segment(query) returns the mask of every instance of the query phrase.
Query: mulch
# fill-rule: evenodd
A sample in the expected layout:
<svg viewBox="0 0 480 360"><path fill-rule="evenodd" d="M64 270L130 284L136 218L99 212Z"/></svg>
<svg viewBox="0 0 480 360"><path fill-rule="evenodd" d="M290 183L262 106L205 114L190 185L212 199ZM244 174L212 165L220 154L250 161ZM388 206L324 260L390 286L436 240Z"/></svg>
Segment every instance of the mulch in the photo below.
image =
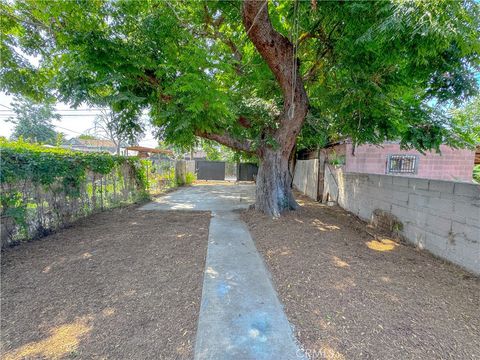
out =
<svg viewBox="0 0 480 360"><path fill-rule="evenodd" d="M132 206L94 215L48 237L3 251L1 262L1 309L2 359L58 359L192 359L200 301L210 216L207 212L173 212L141 211Z"/></svg>
<svg viewBox="0 0 480 360"><path fill-rule="evenodd" d="M249 227L258 249L264 257L288 317L300 342L310 359L480 359L480 279L456 266L438 259L426 252L381 236L375 239L367 225L337 206L329 207L300 196L301 208L278 219L272 219L250 210L243 212L242 217Z"/></svg>

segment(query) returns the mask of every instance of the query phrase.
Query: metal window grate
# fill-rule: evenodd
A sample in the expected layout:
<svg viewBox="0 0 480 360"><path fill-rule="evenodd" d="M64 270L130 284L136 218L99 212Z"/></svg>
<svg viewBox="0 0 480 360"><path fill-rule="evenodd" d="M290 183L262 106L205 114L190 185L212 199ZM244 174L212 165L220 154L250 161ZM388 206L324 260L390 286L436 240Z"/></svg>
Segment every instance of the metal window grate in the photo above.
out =
<svg viewBox="0 0 480 360"><path fill-rule="evenodd" d="M413 174L417 172L418 161L418 157L415 155L388 155L387 160L387 173L390 174L390 173Z"/></svg>

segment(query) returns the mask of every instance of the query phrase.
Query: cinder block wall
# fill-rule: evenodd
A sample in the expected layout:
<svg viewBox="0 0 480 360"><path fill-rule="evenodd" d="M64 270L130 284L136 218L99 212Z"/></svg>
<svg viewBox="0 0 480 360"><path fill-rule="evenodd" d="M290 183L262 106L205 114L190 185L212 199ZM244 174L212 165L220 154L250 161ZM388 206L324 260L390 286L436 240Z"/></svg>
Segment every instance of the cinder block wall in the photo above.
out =
<svg viewBox="0 0 480 360"><path fill-rule="evenodd" d="M293 183L294 186L297 190L315 200L317 199L318 179L318 169L319 159L312 159L310 160L297 160L295 167Z"/></svg>
<svg viewBox="0 0 480 360"><path fill-rule="evenodd" d="M324 197L330 193L330 199L338 201L340 206L365 220L369 221L375 209L385 210L396 216L403 224L403 234L406 239L422 249L426 249L436 255L459 265L475 273L480 275L480 185L457 182L371 174L345 173L340 169L332 169L325 177Z"/></svg>

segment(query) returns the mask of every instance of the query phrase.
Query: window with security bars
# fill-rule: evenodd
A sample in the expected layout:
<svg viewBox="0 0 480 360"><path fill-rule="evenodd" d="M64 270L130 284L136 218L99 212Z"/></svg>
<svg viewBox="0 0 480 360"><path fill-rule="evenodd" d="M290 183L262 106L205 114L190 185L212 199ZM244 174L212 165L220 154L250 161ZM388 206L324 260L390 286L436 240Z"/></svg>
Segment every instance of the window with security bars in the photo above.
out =
<svg viewBox="0 0 480 360"><path fill-rule="evenodd" d="M414 174L417 172L418 162L418 157L415 155L388 155L387 162L387 174Z"/></svg>

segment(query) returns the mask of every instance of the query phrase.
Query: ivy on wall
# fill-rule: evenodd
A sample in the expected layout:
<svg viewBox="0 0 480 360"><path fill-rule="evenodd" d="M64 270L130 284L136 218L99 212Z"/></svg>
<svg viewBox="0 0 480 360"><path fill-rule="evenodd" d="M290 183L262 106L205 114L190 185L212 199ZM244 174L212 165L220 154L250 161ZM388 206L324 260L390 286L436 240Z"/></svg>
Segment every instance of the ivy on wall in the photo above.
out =
<svg viewBox="0 0 480 360"><path fill-rule="evenodd" d="M108 208L124 203L128 203L147 196L148 182L146 162L137 158L114 156L107 153L85 153L33 144L20 140L15 142L0 139L0 168L2 245L24 239L39 237L80 217L90 214L98 209Z"/></svg>
<svg viewBox="0 0 480 360"><path fill-rule="evenodd" d="M85 179L88 171L102 175L109 174L116 166L128 163L134 172L134 176L138 187L145 190L147 185L144 167L139 159L112 155L105 153L86 153L57 148L51 148L36 144L32 144L21 140L17 141L11 141L0 139L0 159L1 163L0 184L14 184L24 180L41 185L50 185L57 181L62 181L65 192L71 196L77 195L81 185Z"/></svg>

